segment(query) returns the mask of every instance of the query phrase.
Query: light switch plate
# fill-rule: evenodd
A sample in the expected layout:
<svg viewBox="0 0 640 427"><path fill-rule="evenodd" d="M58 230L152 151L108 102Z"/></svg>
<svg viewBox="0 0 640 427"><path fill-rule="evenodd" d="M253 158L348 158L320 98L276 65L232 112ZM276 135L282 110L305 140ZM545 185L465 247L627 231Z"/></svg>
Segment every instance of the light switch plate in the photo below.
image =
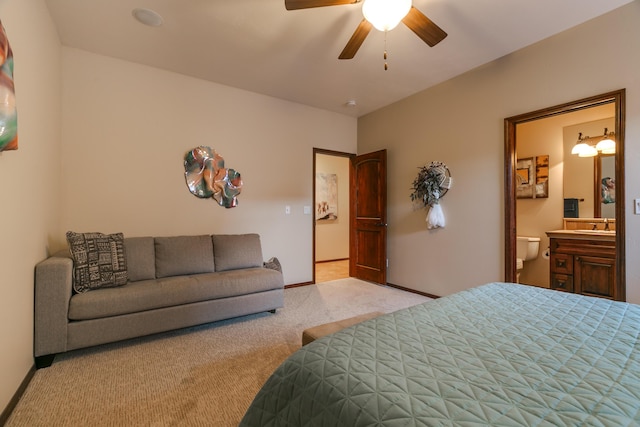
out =
<svg viewBox="0 0 640 427"><path fill-rule="evenodd" d="M640 215L640 199L635 199L634 202L634 214L636 215Z"/></svg>
<svg viewBox="0 0 640 427"><path fill-rule="evenodd" d="M287 205L286 207L285 205L285 214L287 215L291 214L291 207Z"/></svg>

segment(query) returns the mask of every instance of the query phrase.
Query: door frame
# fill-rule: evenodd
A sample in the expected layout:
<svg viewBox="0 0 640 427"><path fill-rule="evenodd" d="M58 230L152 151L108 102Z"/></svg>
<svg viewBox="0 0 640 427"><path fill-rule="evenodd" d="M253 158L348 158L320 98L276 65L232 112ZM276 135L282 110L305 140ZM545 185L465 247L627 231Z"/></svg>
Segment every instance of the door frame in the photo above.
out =
<svg viewBox="0 0 640 427"><path fill-rule="evenodd" d="M316 159L318 154L340 157L345 157L351 159L355 158L357 154L318 148L314 147L313 149L312 168L312 243L312 284L316 284L316 271L315 267L316 261L316 223L315 218L316 196Z"/></svg>
<svg viewBox="0 0 640 427"><path fill-rule="evenodd" d="M626 100L626 89L618 90L542 109L504 119L505 158L504 181L505 211L504 221L505 247L504 255L505 281L510 282L516 282L516 181L515 177L516 167L516 125L528 122L614 102L615 108L616 161L616 170L615 174L616 184L616 281L617 293L622 301L626 301L626 264L625 243L626 239L625 212L626 205L624 183L625 169L624 155Z"/></svg>

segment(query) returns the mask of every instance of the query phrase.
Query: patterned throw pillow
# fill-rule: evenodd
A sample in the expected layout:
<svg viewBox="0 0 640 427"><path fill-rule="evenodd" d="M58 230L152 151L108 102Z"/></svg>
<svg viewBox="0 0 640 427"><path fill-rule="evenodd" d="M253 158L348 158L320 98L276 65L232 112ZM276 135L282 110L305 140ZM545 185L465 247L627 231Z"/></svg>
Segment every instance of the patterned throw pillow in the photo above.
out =
<svg viewBox="0 0 640 427"><path fill-rule="evenodd" d="M74 265L73 289L79 293L104 287L114 287L126 284L128 279L126 261L126 256L124 248L124 237L122 233L108 235L100 233L77 233L69 231L66 235Z"/></svg>
<svg viewBox="0 0 640 427"><path fill-rule="evenodd" d="M265 262L263 264L264 267L278 271L282 274L282 268L280 263L277 257L272 257L272 258Z"/></svg>

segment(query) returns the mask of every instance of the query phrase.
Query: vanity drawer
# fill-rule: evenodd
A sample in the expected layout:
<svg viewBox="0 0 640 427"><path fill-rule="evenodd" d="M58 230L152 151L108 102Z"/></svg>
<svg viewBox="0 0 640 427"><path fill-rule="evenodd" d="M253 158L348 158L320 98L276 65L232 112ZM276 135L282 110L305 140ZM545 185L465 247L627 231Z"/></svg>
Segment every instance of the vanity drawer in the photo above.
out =
<svg viewBox="0 0 640 427"><path fill-rule="evenodd" d="M551 252L550 261L550 268L552 273L566 274L571 275L573 274L573 255L556 253Z"/></svg>
<svg viewBox="0 0 640 427"><path fill-rule="evenodd" d="M551 273L551 279L550 288L555 290L569 292L574 292L573 280L573 276L564 274L557 274Z"/></svg>

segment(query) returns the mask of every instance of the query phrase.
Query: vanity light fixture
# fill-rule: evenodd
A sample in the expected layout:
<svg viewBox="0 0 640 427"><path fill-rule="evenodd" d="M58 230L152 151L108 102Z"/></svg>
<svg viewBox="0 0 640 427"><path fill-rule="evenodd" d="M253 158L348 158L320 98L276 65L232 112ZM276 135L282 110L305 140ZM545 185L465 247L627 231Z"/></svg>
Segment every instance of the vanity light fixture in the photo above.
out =
<svg viewBox="0 0 640 427"><path fill-rule="evenodd" d="M585 157L586 156L581 153L587 153L587 152L591 153L589 144L588 144L584 141L590 137L583 137L581 132L579 132L579 134L578 139L571 152L571 154L575 154L581 157ZM597 154L597 150L596 153L592 155L594 156Z"/></svg>
<svg viewBox="0 0 640 427"><path fill-rule="evenodd" d="M588 145L587 146L587 147L582 150L581 151L578 155L580 157L593 157L597 156L598 152L598 151L594 146Z"/></svg>
<svg viewBox="0 0 640 427"><path fill-rule="evenodd" d="M579 156L580 157L592 157L596 156L600 153L605 154L615 154L615 133L613 132L608 133L608 129L605 127L603 137L593 137L585 136L583 137L580 131L578 139L571 152L571 153ZM596 145L596 141L598 141Z"/></svg>
<svg viewBox="0 0 640 427"><path fill-rule="evenodd" d="M614 138L616 133L612 132L608 133L608 129L604 127L604 135L602 139L596 144L596 149L603 154L615 154L615 148L616 144Z"/></svg>

